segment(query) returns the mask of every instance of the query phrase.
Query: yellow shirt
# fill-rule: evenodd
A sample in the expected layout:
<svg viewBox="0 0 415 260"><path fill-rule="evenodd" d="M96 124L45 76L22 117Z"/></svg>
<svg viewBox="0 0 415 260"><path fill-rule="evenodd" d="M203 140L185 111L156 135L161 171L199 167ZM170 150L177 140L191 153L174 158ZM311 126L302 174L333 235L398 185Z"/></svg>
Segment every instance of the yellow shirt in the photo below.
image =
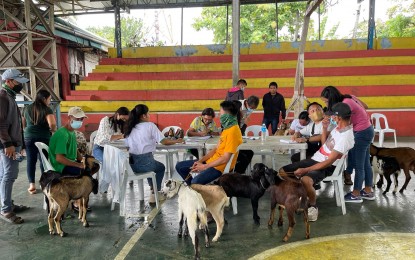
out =
<svg viewBox="0 0 415 260"><path fill-rule="evenodd" d="M219 144L214 155L206 161L208 163L216 160L227 152L234 154L235 154L239 145L242 144L242 137L241 132L238 125L235 125L225 130L221 133L220 138ZM226 166L226 162L225 164L219 165L214 168L224 173L223 172ZM234 156L233 161L231 165L231 169L233 169L235 165L237 160L237 156Z"/></svg>

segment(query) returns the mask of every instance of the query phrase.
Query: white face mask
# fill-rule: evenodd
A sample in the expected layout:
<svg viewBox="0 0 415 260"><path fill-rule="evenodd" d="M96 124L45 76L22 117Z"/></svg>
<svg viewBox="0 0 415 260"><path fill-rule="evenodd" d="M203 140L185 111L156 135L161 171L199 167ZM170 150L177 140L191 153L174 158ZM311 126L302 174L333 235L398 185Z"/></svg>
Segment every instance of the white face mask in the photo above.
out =
<svg viewBox="0 0 415 260"><path fill-rule="evenodd" d="M82 121L72 120L70 125L72 125L70 126L74 129L78 129L82 127L82 123L83 123Z"/></svg>

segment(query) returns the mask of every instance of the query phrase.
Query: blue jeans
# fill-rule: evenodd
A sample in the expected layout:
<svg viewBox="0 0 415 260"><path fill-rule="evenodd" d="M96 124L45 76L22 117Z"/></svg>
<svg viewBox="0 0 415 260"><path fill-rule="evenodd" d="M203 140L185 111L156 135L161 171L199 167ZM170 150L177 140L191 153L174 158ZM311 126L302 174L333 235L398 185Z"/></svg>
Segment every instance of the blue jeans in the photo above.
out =
<svg viewBox="0 0 415 260"><path fill-rule="evenodd" d="M188 179L187 177L190 173L190 169L193 165L196 160L189 160L185 161L179 162L176 165L176 169L179 174L184 180L187 178L186 183L189 185L192 184L206 184L210 183L218 178L222 175L222 172L212 167L205 170L201 172L194 178L191 177L191 175Z"/></svg>
<svg viewBox="0 0 415 260"><path fill-rule="evenodd" d="M104 147L100 146L96 144L94 144L92 152L92 154L95 158L96 159L102 164L103 163L103 159Z"/></svg>
<svg viewBox="0 0 415 260"><path fill-rule="evenodd" d="M361 190L363 186L363 180L366 187L372 187L373 183L373 174L372 169L370 163L370 156L369 149L374 136L374 131L372 125L366 129L358 132L354 132L355 143L353 148L348 152L348 157L346 173L351 173L355 170L354 186L354 190Z"/></svg>
<svg viewBox="0 0 415 260"><path fill-rule="evenodd" d="M19 162L10 158L6 156L4 152L4 148L0 148L0 188L1 210L2 214L12 212L12 191L14 182L17 178L19 170ZM16 152L20 152L21 147L16 147Z"/></svg>
<svg viewBox="0 0 415 260"><path fill-rule="evenodd" d="M31 183L35 183L35 179L36 165L38 159L40 163L41 174L42 173L44 172L44 168L42 163L38 149L35 144L37 142L41 142L47 145L49 145L49 139L43 138L25 138L25 142L27 159L27 176L30 184Z"/></svg>
<svg viewBox="0 0 415 260"><path fill-rule="evenodd" d="M263 118L263 122L262 123L266 125L266 126L268 130L268 128L271 123L272 134L273 136L278 129L279 119L278 117L273 117L275 118Z"/></svg>
<svg viewBox="0 0 415 260"><path fill-rule="evenodd" d="M135 174L143 173L152 171L156 173L157 190L160 191L165 172L165 168L164 164L154 159L154 157L152 153L148 153L144 154L137 155L133 154L130 154L130 163L131 167ZM149 178L147 179L149 184L153 189L154 191L152 180L153 179Z"/></svg>

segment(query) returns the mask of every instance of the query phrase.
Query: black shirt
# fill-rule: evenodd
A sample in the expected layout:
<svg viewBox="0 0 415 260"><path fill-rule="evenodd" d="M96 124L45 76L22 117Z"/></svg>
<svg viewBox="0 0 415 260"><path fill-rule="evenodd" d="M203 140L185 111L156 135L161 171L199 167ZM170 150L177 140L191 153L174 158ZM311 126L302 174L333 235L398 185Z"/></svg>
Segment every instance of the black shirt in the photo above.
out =
<svg viewBox="0 0 415 260"><path fill-rule="evenodd" d="M274 95L270 95L272 94L268 93L263 96L263 98L262 105L264 109L264 118L269 118L278 117L280 112L282 112L282 118L285 119L286 115L285 101L283 96L281 94L277 93Z"/></svg>

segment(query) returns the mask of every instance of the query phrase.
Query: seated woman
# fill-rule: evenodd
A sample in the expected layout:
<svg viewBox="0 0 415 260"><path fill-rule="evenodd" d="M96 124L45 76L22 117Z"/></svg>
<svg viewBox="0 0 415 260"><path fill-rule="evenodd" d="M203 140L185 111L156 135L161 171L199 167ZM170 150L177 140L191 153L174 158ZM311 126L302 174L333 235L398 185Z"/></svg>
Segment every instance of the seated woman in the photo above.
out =
<svg viewBox="0 0 415 260"><path fill-rule="evenodd" d="M148 107L143 104L138 104L131 112L127 124L125 135L126 139L125 140L126 144L129 148L130 157L130 165L135 174L138 174L152 171L156 173L156 179L157 183L155 188L151 178L147 179L153 194L150 195L149 203L155 203L154 190L161 191L161 186L165 171L165 167L161 162L154 160L153 153L156 149L156 144L160 143L164 145L170 145L183 142L183 139L172 140L165 138L161 132L154 123L150 122L150 116ZM161 192L159 195L159 199L165 199Z"/></svg>
<svg viewBox="0 0 415 260"><path fill-rule="evenodd" d="M92 154L98 161L103 162L103 158L104 146L112 141L118 140L124 138L124 123L128 120L129 116L129 109L125 107L119 107L113 115L109 117L107 116L101 119L97 133L93 145Z"/></svg>
<svg viewBox="0 0 415 260"><path fill-rule="evenodd" d="M221 106L220 113L220 121L223 129L217 147L201 158L196 161L192 160L184 161L177 163L176 169L180 176L186 181L188 185L193 184L206 184L211 182L221 176L228 162L233 154L236 153L238 147L242 142L242 136L238 125L237 114L239 111L233 102L229 101L224 101L219 105ZM235 155L230 169L233 169L236 163L236 157ZM191 176L190 171L198 174L193 177Z"/></svg>
<svg viewBox="0 0 415 260"><path fill-rule="evenodd" d="M290 126L289 131L288 130L289 135L292 135L299 132L302 129L309 124L310 120L307 111L302 111L299 115L297 119L294 119Z"/></svg>
<svg viewBox="0 0 415 260"><path fill-rule="evenodd" d="M187 136L191 137L196 136L197 136L201 137L210 135L211 136L217 136L221 133L219 133L219 129L216 125L215 121L213 120L215 116L215 111L211 108L206 108L202 111L202 115L195 118L190 125L189 129L187 131ZM196 149L190 149L190 153L199 160L198 150Z"/></svg>
<svg viewBox="0 0 415 260"><path fill-rule="evenodd" d="M306 142L308 145L306 152L306 158L310 158L314 153L318 151L321 146L321 135L323 130L323 126L322 121L324 117L323 110L322 106L318 102L313 102L308 105L307 109L309 118L312 120L308 125L292 136L292 140L294 140L298 143L302 143ZM291 159L292 163L300 161L300 152L292 155Z"/></svg>

